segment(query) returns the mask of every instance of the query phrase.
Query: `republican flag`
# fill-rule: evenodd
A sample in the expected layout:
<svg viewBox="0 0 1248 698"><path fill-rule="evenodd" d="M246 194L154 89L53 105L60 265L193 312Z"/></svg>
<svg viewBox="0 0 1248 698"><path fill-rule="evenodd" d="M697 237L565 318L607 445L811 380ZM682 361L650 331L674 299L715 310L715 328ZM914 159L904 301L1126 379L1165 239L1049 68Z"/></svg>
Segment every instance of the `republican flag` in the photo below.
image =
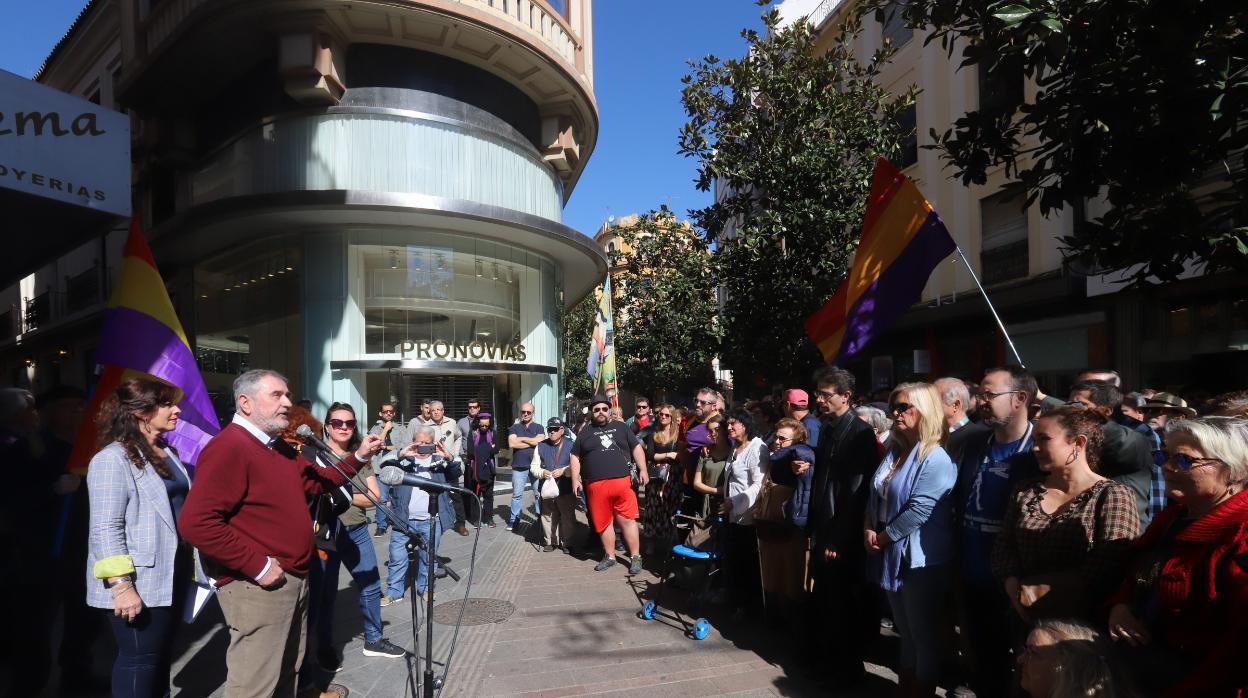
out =
<svg viewBox="0 0 1248 698"><path fill-rule="evenodd" d="M132 222L123 254L121 270L109 303L97 348L96 361L102 369L68 463L69 471L83 474L97 449L95 419L104 400L115 393L117 386L126 378L137 377L159 380L176 388L182 393L178 403L181 409L176 429L165 436L184 463L192 465L208 440L219 431L218 421L186 336L176 314L136 216Z"/></svg>
<svg viewBox="0 0 1248 698"><path fill-rule="evenodd" d="M612 313L611 281L609 275L604 283L595 319L590 352L587 364L587 372L593 380L595 394L604 394L612 400L613 407L616 403L616 356L614 344L614 331Z"/></svg>
<svg viewBox="0 0 1248 698"><path fill-rule="evenodd" d="M877 158L859 244L849 275L831 299L805 321L805 330L829 363L843 361L860 353L870 341L881 334L918 300L931 272L957 247L939 216L913 183L885 158Z"/></svg>

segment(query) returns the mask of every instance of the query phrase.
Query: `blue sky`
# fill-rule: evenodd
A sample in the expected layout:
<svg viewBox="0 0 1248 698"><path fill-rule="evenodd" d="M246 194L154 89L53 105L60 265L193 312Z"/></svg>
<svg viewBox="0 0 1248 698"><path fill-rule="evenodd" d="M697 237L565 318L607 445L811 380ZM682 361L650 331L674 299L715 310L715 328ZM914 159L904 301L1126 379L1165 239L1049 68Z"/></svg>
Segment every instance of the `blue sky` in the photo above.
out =
<svg viewBox="0 0 1248 698"><path fill-rule="evenodd" d="M739 31L747 26L760 27L760 9L753 0L599 0L594 3L595 87L601 122L597 146L565 210L565 223L591 236L610 214L618 216L666 204L678 214L707 204L710 196L694 190L694 162L677 155L676 135L685 118L680 102L680 79L687 71L686 60L713 54L723 57L742 55L745 44ZM22 4L0 27L0 68L24 76L31 76L85 4L84 0L41 0Z"/></svg>

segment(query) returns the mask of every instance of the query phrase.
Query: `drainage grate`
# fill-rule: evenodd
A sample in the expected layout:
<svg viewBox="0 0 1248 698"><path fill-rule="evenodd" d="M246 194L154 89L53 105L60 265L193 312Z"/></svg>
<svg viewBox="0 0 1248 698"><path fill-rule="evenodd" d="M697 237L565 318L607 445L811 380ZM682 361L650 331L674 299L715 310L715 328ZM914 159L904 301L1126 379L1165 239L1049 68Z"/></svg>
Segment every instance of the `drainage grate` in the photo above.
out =
<svg viewBox="0 0 1248 698"><path fill-rule="evenodd" d="M500 599L480 598L468 598L462 625L469 626L489 624L502 622L509 618L515 611L514 604ZM442 625L453 625L457 622L461 608L465 603L463 599L439 604L434 607L432 617L433 621Z"/></svg>

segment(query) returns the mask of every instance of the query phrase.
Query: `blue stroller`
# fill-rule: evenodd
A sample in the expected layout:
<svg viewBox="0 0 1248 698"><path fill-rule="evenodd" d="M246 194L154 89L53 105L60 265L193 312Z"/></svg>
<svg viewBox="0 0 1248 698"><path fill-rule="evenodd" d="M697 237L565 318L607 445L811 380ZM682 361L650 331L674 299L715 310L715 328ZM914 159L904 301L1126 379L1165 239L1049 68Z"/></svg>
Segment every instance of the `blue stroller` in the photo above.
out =
<svg viewBox="0 0 1248 698"><path fill-rule="evenodd" d="M718 535L725 519L717 513L709 516L685 514L679 511L672 519L677 528L688 532L684 542L673 546L665 560L654 599L647 602L638 615L642 620L654 620L659 617L671 619L680 624L686 635L702 641L709 635L712 626L706 618L697 616L698 607L707 602L711 586L719 574L721 554ZM668 614L660 613L663 592L669 580L676 586L689 592L688 603L689 611L686 615L674 610ZM695 498L686 496L681 507ZM690 623L689 617L697 618Z"/></svg>

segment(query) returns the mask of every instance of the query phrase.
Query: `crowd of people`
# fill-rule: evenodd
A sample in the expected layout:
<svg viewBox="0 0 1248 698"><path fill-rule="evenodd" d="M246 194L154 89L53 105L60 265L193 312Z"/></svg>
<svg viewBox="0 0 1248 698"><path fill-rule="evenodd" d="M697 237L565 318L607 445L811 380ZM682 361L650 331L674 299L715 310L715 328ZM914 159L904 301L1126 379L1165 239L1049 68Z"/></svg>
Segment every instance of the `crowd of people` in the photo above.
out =
<svg viewBox="0 0 1248 698"><path fill-rule="evenodd" d="M44 634L9 643L9 657L27 663L9 691L36 695L51 670L51 618L59 609L65 617L60 662L64 691L101 686L85 665L86 648L107 625L118 649L108 686L114 696L168 695L173 629L194 610L185 589L213 589L228 628L226 696L315 695L325 688L312 663L330 675L344 664L332 631L340 569L346 567L358 595L366 657L403 658L407 653L384 635L380 608L424 597L429 582L424 547L408 555L409 530L423 540L495 525L493 493L500 466L510 465L512 498L502 510L508 530L522 528L525 489L531 487L543 552L590 553L597 573L624 561L633 576L679 544L716 552L723 562L717 594L736 621L765 620L787 629L803 665L835 687L849 687L864 678L866 657L885 624L898 633L898 695L933 696L938 683L978 696L1243 696L1248 682L1234 667L1248 639L1248 391L1223 395L1195 409L1174 394L1147 390L1125 393L1113 371L1084 371L1063 398L1045 395L1024 368L994 367L974 383L955 378L905 383L867 398L858 393L853 373L827 366L811 382L732 406L712 387L696 392L688 409L640 397L627 420L605 395L593 398L576 428L525 403L504 431L482 401L470 400L458 422L434 399L405 425L391 402L376 406L377 420L368 430L351 404L332 403L321 419L291 401L285 378L270 370L248 370L234 383L235 414L189 468L165 439L178 423L177 393L166 385L137 378L123 381L97 418L100 448L83 479L63 472L86 397L60 388L36 399L21 389L0 390L0 446L8 463L28 463L37 480L9 511L4 530L24 561L62 572L53 589L37 588L18 572L2 576L8 596L37 599L17 609L19 622ZM393 465L419 477L464 486L481 499L378 482L381 468ZM304 424L323 438L323 449L295 435ZM385 579L372 537L386 538Z"/></svg>
<svg viewBox="0 0 1248 698"><path fill-rule="evenodd" d="M955 378L901 384L869 401L857 393L853 374L831 366L815 373L812 394L795 387L729 407L716 389L699 390L689 411L641 398L627 425L639 436L641 479L643 537L648 549L659 551L698 538L700 527L669 524L690 517L716 522L717 538L697 542L722 554L723 597L739 616L758 616L787 628L810 669L840 688L864 678L864 661L883 625L895 628L901 649L895 663L901 696L933 696L939 682L958 695L1058 697L1079 696L1248 696L1248 676L1235 668L1248 639L1248 394L1231 392L1208 401L1200 413L1174 394L1149 390L1123 394L1117 372L1092 370L1080 374L1064 399L1043 394L1027 370L1010 366L988 370L976 384ZM605 534L603 570L613 553ZM595 519L595 531L611 531L604 520Z"/></svg>

